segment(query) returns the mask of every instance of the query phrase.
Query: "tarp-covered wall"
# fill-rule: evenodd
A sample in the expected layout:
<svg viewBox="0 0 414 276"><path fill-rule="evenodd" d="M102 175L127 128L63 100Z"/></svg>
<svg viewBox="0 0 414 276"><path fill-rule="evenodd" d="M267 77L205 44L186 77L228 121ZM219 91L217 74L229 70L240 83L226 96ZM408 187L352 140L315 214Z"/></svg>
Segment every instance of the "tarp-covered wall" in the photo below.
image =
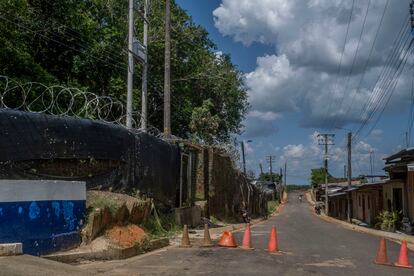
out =
<svg viewBox="0 0 414 276"><path fill-rule="evenodd" d="M241 211L244 207L252 217L265 216L267 211L267 201L270 199L265 192L250 184L248 180L240 171L235 168L229 155L211 148L208 151L209 168L208 172L209 176L207 179L208 183L208 207L210 215L223 220L234 219L239 221L242 219Z"/></svg>
<svg viewBox="0 0 414 276"><path fill-rule="evenodd" d="M148 194L169 205L174 205L180 168L180 153L179 148L150 135L143 133L134 133L121 126L91 120L1 109L0 114L0 179L65 179L86 181L88 189L110 189L114 191L135 191Z"/></svg>

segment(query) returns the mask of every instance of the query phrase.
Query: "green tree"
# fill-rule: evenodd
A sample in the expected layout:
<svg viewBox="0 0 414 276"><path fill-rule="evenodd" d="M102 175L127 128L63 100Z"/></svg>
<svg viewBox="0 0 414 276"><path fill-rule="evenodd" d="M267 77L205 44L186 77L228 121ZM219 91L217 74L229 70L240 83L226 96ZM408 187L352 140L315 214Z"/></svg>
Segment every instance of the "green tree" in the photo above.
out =
<svg viewBox="0 0 414 276"><path fill-rule="evenodd" d="M317 187L321 184L325 183L325 169L323 168L314 168L316 169L311 169L311 184L313 187ZM328 183L332 182L332 181L336 179L332 177L328 171Z"/></svg>
<svg viewBox="0 0 414 276"><path fill-rule="evenodd" d="M259 180L264 181L270 181L278 183L280 183L281 179L281 177L280 175L276 173L272 173L272 175L269 174L271 173L261 173L259 176Z"/></svg>
<svg viewBox="0 0 414 276"><path fill-rule="evenodd" d="M48 85L57 84L79 88L101 95L108 95L124 102L126 98L127 54L127 27L128 1L108 0L89 0L79 1L57 0L2 0L0 4L0 74L22 81L35 81ZM218 56L216 46L209 38L205 29L195 24L190 16L172 1L172 127L173 134L185 138L198 136L199 141L211 141L212 137L206 137L206 133L192 123L192 118L203 112L207 100L210 115L214 122L214 142L228 142L232 134L240 133L241 123L248 109L247 93L243 83L243 75L231 62L230 56L226 55ZM149 83L148 87L149 105L149 123L159 129L163 129L163 115L164 31L165 1L155 0L151 2L149 21ZM140 111L141 66L137 63L134 84L134 109ZM136 37L142 38L143 20L137 15L135 19Z"/></svg>
<svg viewBox="0 0 414 276"><path fill-rule="evenodd" d="M199 140L208 144L213 144L216 139L220 120L218 115L212 115L211 111L213 107L211 100L205 100L201 107L197 107L193 109L191 119L190 125L190 129L195 137Z"/></svg>

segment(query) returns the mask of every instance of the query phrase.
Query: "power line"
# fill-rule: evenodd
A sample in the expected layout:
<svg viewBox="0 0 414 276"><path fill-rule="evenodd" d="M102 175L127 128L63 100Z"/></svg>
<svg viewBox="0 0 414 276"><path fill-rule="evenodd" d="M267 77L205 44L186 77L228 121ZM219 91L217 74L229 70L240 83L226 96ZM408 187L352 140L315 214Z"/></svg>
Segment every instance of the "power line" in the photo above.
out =
<svg viewBox="0 0 414 276"><path fill-rule="evenodd" d="M405 60L400 58L403 51L408 41L408 38L404 32L406 24L403 24L401 29L394 42L394 45L392 49L387 58L386 64L379 75L377 80L374 85L369 99L364 106L361 111L360 116L365 118L357 131L353 131L356 133L355 136L359 135L362 130L363 129L379 107L387 90L386 91L386 87L389 87L390 80L392 80L399 69L402 61ZM365 116L366 111L368 114ZM356 141L354 138L354 143Z"/></svg>
<svg viewBox="0 0 414 276"><path fill-rule="evenodd" d="M347 42L349 33L350 24L352 20L353 11L354 11L355 0L353 0L349 18L345 36L343 48L341 53L340 60L338 67L338 70L335 83L336 89L338 86L338 81L341 71L343 56L345 52ZM332 106L332 101L330 101L329 106L326 113L325 118L324 125L326 124L330 114Z"/></svg>
<svg viewBox="0 0 414 276"><path fill-rule="evenodd" d="M333 123L333 127L335 127L337 122L338 116L339 113L342 107L344 99L345 99L345 94L348 89L349 84L353 69L355 65L356 59L357 58L360 47L361 42L364 31L369 10L371 4L371 0L368 0L368 3L365 14L358 41L356 51L355 49L355 54L354 54L351 67L347 76L344 92L341 98L339 105L338 111L335 116Z"/></svg>
<svg viewBox="0 0 414 276"><path fill-rule="evenodd" d="M364 80L369 62L373 53L374 47L378 38L380 30L382 26L383 20L385 16L388 7L389 1L390 0L387 0L383 10L382 15L379 22L378 27L375 34L369 53L363 68L363 72L360 79L356 89L355 89L353 94L347 111L345 115L345 117L348 115L354 102L355 98L355 97L359 92L361 88L363 80Z"/></svg>
<svg viewBox="0 0 414 276"><path fill-rule="evenodd" d="M380 97L376 105L372 109L369 114L367 118L358 130L356 136L360 134L363 129L372 118L376 112L382 105L382 109L375 123L367 135L372 131L377 124L383 113L392 96L401 74L404 69L405 65L407 61L407 55L412 52L411 47L413 43L413 39L412 38L403 56L400 60L395 70L393 75L389 77L385 84L380 87L379 90L384 92L380 94ZM388 98L383 102L388 92Z"/></svg>

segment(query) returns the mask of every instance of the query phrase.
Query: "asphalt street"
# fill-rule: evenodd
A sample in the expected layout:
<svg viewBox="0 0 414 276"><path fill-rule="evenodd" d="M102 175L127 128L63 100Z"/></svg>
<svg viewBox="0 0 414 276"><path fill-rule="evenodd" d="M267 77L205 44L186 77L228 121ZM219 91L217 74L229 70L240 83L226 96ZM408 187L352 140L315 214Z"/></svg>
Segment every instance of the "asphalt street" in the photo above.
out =
<svg viewBox="0 0 414 276"><path fill-rule="evenodd" d="M279 215L252 227L252 239L254 250L230 249L216 247L212 248L198 248L194 247L189 249L169 248L121 261L114 261L102 263L94 263L81 266L89 272L107 275L230 275L333 275L414 275L414 270L377 265L373 263L378 248L379 238L345 229L338 225L322 220L312 212L310 206L305 202L299 203L296 194L290 194L289 201ZM279 247L283 254L277 255L269 254L266 250L269 235L272 225L276 226L278 234ZM398 258L399 245L391 241L387 241L389 260L394 261ZM243 233L235 233L238 242L241 243ZM414 261L413 252L409 252L411 263Z"/></svg>
<svg viewBox="0 0 414 276"><path fill-rule="evenodd" d="M287 203L280 214L252 227L252 239L254 250L230 249L217 247L209 248L202 248L194 247L187 249L170 247L125 260L98 262L75 266L60 263L26 255L11 257L0 257L0 275L116 275L246 275L376 275L414 275L414 269L403 269L394 267L377 265L373 263L380 238L346 229L334 223L323 220L313 213L309 205L305 202L299 203L296 194L291 194ZM269 234L273 224L277 227L279 246L282 253L277 255L269 254L266 250ZM387 241L389 261L396 261L399 251L399 245L393 242ZM237 240L241 244L243 232L235 233ZM414 253L410 252L410 261L414 265Z"/></svg>

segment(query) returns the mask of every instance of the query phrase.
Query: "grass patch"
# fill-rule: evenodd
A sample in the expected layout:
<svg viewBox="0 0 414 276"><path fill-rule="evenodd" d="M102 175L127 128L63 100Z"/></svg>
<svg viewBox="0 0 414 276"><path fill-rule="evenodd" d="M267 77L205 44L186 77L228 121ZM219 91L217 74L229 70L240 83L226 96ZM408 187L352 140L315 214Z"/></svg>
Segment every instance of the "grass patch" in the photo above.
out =
<svg viewBox="0 0 414 276"><path fill-rule="evenodd" d="M151 215L142 225L145 231L150 237L151 239L155 239L165 237L170 237L181 231L181 227L176 223L174 213L169 213L167 214Z"/></svg>
<svg viewBox="0 0 414 276"><path fill-rule="evenodd" d="M117 201L107 197L89 197L88 200L87 204L88 206L87 210L88 212L89 213L96 209L97 208L103 209L106 207L108 207L113 215L115 215L116 212L121 206Z"/></svg>
<svg viewBox="0 0 414 276"><path fill-rule="evenodd" d="M272 200L267 202L267 210L268 214L271 214L276 211L277 208L279 204L278 200Z"/></svg>

